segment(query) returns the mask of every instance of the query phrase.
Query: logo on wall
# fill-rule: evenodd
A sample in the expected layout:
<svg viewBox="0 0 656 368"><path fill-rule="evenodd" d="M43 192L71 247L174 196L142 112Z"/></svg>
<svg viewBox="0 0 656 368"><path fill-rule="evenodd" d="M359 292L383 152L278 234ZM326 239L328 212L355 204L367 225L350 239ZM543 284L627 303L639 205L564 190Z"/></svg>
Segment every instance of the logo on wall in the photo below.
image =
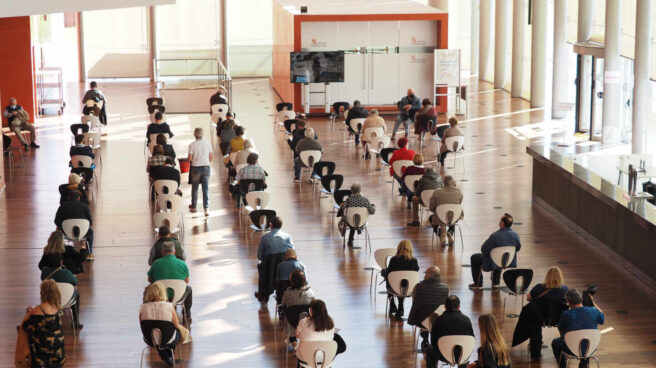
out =
<svg viewBox="0 0 656 368"><path fill-rule="evenodd" d="M413 64L419 63L423 64L426 63L426 59L421 57L417 57L416 55L411 55L410 59L410 63Z"/></svg>
<svg viewBox="0 0 656 368"><path fill-rule="evenodd" d="M417 40L416 37L412 36L411 39L411 45L426 45L426 41L424 40Z"/></svg>
<svg viewBox="0 0 656 368"><path fill-rule="evenodd" d="M326 41L318 41L314 38L312 38L311 41L311 47L324 47L328 44L327 43Z"/></svg>

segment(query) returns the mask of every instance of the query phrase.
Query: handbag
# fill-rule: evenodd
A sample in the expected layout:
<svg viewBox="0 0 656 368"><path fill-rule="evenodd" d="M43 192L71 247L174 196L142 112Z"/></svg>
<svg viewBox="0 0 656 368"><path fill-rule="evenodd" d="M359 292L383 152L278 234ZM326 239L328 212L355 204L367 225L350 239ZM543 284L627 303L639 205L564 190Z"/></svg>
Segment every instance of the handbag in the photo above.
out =
<svg viewBox="0 0 656 368"><path fill-rule="evenodd" d="M14 360L16 368L27 368L31 367L31 354L29 346L28 337L26 332L21 325L17 327L17 333L18 333L15 351L15 358Z"/></svg>

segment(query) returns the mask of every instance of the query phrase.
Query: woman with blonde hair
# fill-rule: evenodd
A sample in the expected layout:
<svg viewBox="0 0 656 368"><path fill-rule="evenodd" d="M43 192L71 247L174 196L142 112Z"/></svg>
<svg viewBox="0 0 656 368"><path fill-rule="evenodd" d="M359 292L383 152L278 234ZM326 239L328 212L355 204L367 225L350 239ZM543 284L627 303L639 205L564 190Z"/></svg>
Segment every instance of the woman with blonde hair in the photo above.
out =
<svg viewBox="0 0 656 368"><path fill-rule="evenodd" d="M396 271L418 271L419 268L417 260L413 255L413 247L411 241L406 239L401 241L398 245L396 255L390 258L389 264L386 270L382 273L386 280L389 273ZM404 313L404 297L397 297L398 301L398 310L392 296L388 296L390 299L390 316L394 313L394 317L397 321L401 321ZM387 286L388 290L392 290L388 281Z"/></svg>
<svg viewBox="0 0 656 368"><path fill-rule="evenodd" d="M154 320L172 322L178 332L167 342L163 342L161 348L158 352L161 358L170 366L174 366L174 358L171 352L179 342L186 343L192 340L187 329L179 323L177 314L171 303L167 301L167 291L163 284L159 282L154 282L145 288L143 296L143 303L140 308L139 313L139 320Z"/></svg>
<svg viewBox="0 0 656 368"><path fill-rule="evenodd" d="M66 246L64 240L64 233L60 230L56 230L51 233L48 239L47 245L45 246L43 254L38 266L42 271L45 266L46 257L51 254L60 254L63 262L63 266L74 274L78 274L84 272L83 268L83 264L88 254L87 243L83 243L78 253L73 246Z"/></svg>
<svg viewBox="0 0 656 368"><path fill-rule="evenodd" d="M31 363L31 367L60 367L64 365L65 359L63 327L61 322L60 311L61 294L55 281L49 279L42 282L40 288L40 296L41 304L35 307L29 306L20 328L26 333ZM25 355L19 358L17 353L17 361L25 361ZM22 333L19 329L19 335Z"/></svg>
<svg viewBox="0 0 656 368"><path fill-rule="evenodd" d="M496 322L496 318L491 314L487 314L479 316L479 323L481 346L478 350L478 360L470 364L467 368L510 368L509 350Z"/></svg>

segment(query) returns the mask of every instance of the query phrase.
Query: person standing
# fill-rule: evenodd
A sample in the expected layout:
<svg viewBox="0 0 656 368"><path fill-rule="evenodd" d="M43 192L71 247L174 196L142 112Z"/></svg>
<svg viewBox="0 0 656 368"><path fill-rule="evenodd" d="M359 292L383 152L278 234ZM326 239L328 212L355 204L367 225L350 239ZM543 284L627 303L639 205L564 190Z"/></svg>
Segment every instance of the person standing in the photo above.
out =
<svg viewBox="0 0 656 368"><path fill-rule="evenodd" d="M102 124L107 125L106 104L106 99L104 95L97 87L97 82L93 81L90 84L90 89L86 91L83 97L82 103L85 104L90 100L91 100L97 103L102 102L102 107L100 108L100 112L98 116L99 120ZM86 116L87 113L86 110L87 110L86 105L83 112Z"/></svg>
<svg viewBox="0 0 656 368"><path fill-rule="evenodd" d="M192 201L189 207L191 213L196 212L196 207L198 196L198 186L202 184L204 215L209 217L209 188L210 164L213 159L212 146L208 141L203 139L203 128L196 128L194 131L194 136L196 140L189 145L188 154L188 159L190 163L189 182L192 186Z"/></svg>
<svg viewBox="0 0 656 368"><path fill-rule="evenodd" d="M469 288L473 290L478 290L482 289L483 282L482 275L482 271L492 271L492 287L497 290L500 286L501 270L494 262L491 257L491 252L494 248L506 246L515 246L517 252L521 250L521 245L519 235L511 229L513 222L513 217L507 213L500 218L499 223L500 229L492 234L484 243L481 248L481 253L477 253L471 256L471 270L474 283L470 284ZM507 267L513 268L517 267L517 254Z"/></svg>
<svg viewBox="0 0 656 368"><path fill-rule="evenodd" d="M414 90L411 88L407 90L407 96L404 96L397 104L399 112L397 119L394 126L391 139L394 140L397 131L400 125L403 124L405 129L405 137L407 138L409 135L409 126L413 123L416 112L420 110L421 107L420 98L416 96Z"/></svg>
<svg viewBox="0 0 656 368"><path fill-rule="evenodd" d="M16 98L12 97L9 104L3 112L3 116L7 119L10 130L15 133L16 136L24 147L25 150L29 150L30 147L35 148L39 148L40 146L36 144L36 132L35 125L29 123L29 115L17 102ZM21 133L21 131L29 131L31 142L29 145Z"/></svg>

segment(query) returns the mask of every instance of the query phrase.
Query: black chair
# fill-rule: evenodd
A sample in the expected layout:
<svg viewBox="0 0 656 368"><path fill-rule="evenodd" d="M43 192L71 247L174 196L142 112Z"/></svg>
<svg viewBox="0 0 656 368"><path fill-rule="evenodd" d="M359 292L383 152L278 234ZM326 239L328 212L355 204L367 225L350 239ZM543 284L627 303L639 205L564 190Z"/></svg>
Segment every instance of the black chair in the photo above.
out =
<svg viewBox="0 0 656 368"><path fill-rule="evenodd" d="M159 105L159 104L157 105L150 105L148 106L148 110L149 114L152 114L156 112L161 112L162 114L165 113L165 106L163 105Z"/></svg>
<svg viewBox="0 0 656 368"><path fill-rule="evenodd" d="M504 298L503 319L505 320L505 309L507 296L521 296L522 300L522 308L524 304L524 296L528 293L528 289L532 281L533 275L533 269L508 269L503 274L503 280L506 286L502 287L501 290L505 293Z"/></svg>
<svg viewBox="0 0 656 368"><path fill-rule="evenodd" d="M79 134L81 134L88 133L90 128L88 124L78 123L76 124L72 124L70 127L71 133L75 136Z"/></svg>
<svg viewBox="0 0 656 368"><path fill-rule="evenodd" d="M87 186L88 189L92 182L94 175L94 170L90 168L78 167L74 167L71 169L71 173L74 173L80 175L84 181L86 188Z"/></svg>
<svg viewBox="0 0 656 368"><path fill-rule="evenodd" d="M431 135L435 135L436 133L435 129L437 125L437 116L432 116L428 118L427 125L427 130Z"/></svg>
<svg viewBox="0 0 656 368"><path fill-rule="evenodd" d="M392 147L389 147L381 149L380 154L382 160L386 165L390 165L389 162L389 157L394 151L398 149L399 148Z"/></svg>
<svg viewBox="0 0 656 368"><path fill-rule="evenodd" d="M316 178L320 179L324 176L327 175L331 175L335 172L336 165L334 162L328 161L321 161L316 163L315 162L313 169L315 179Z"/></svg>
<svg viewBox="0 0 656 368"><path fill-rule="evenodd" d="M288 119L283 122L285 129L285 130L288 135L292 134L293 130L296 128L297 120L293 119ZM294 128L292 130L292 126L293 124Z"/></svg>
<svg viewBox="0 0 656 368"><path fill-rule="evenodd" d="M283 102L276 104L276 111L278 111L279 112L284 110L285 108L290 111L293 109L293 104L291 103L286 102Z"/></svg>
<svg viewBox="0 0 656 368"><path fill-rule="evenodd" d="M342 102L335 102L332 106L333 111L332 111L330 116L332 124L335 120L338 116L344 116L342 111L341 113L339 109L343 107L344 112L345 112L350 108L350 104L347 102L340 101Z"/></svg>
<svg viewBox="0 0 656 368"><path fill-rule="evenodd" d="M253 230L250 234L250 240L249 244L252 244L252 238L254 233L259 232L265 232L270 230L270 223L273 218L276 217L276 211L272 210L264 209L259 210L254 210L250 212L249 216L251 220L252 224L250 227Z"/></svg>
<svg viewBox="0 0 656 368"><path fill-rule="evenodd" d="M175 361L175 348L177 344L180 359L179 362L182 363L182 355L179 342L179 333L172 322L159 320L140 320L140 325L144 341L149 346L142 350L141 360L142 362L145 351L150 347L160 350L170 350L172 355L174 358L174 364L179 361ZM168 345L166 342L173 340L175 341ZM176 334L178 334L178 338L174 338ZM159 339L156 339L157 335L159 335ZM152 362L152 355L151 357L151 364Z"/></svg>
<svg viewBox="0 0 656 368"><path fill-rule="evenodd" d="M343 190L336 190L333 194L334 201L332 213L335 213L335 210L339 209L341 205L347 198L349 196L353 193L350 189L345 189Z"/></svg>
<svg viewBox="0 0 656 368"><path fill-rule="evenodd" d="M240 196L241 196L240 200L243 200L246 194L251 191L260 191L265 189L264 181L259 179L242 179L239 184Z"/></svg>
<svg viewBox="0 0 656 368"><path fill-rule="evenodd" d="M322 185L321 192L327 194L333 195L336 192L342 187L344 179L343 175L335 174L330 175L326 175L322 176L320 180Z"/></svg>
<svg viewBox="0 0 656 368"><path fill-rule="evenodd" d="M163 105L163 99L158 97L149 97L151 98L147 98L146 101L147 106L156 105Z"/></svg>
<svg viewBox="0 0 656 368"><path fill-rule="evenodd" d="M286 321L290 323L290 326L297 327L300 320L300 315L303 313L309 313L309 309L310 305L292 305L284 308L284 317Z"/></svg>

